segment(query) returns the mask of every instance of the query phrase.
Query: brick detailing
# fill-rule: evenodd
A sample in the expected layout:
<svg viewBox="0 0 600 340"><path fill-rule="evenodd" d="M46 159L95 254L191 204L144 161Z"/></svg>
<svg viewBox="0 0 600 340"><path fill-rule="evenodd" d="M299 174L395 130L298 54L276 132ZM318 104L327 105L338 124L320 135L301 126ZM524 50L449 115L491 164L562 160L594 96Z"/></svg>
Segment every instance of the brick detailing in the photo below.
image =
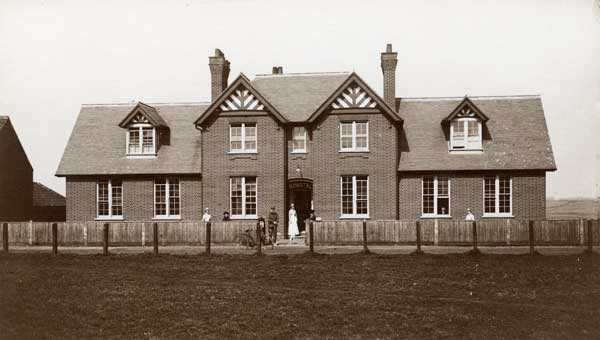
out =
<svg viewBox="0 0 600 340"><path fill-rule="evenodd" d="M127 177L123 178L123 220L128 221L151 221L154 217L154 177L142 177L137 178ZM71 222L80 221L90 221L96 219L97 215L96 206L96 185L98 178L92 177L67 177L66 191L67 195L67 221ZM197 221L201 219L202 213L202 190L200 176L180 176L180 189L181 219L185 221Z"/></svg>
<svg viewBox="0 0 600 340"><path fill-rule="evenodd" d="M545 219L545 172L524 172L497 173L512 176L512 198L513 216L517 219ZM451 173L429 174L427 175L447 176L450 180L450 213L453 219L461 220L465 218L467 208L470 208L477 219L481 218L483 214L483 176L488 175L498 175L494 173L478 173L465 172L461 173ZM399 191L400 195L399 206L401 220L413 220L421 217L421 179L424 174L401 174L399 184Z"/></svg>
<svg viewBox="0 0 600 340"><path fill-rule="evenodd" d="M207 120L206 127L202 133L202 156L203 200L213 213L213 216L220 217L224 211L231 212L230 205L230 177L237 176L251 176L257 178L257 216L267 217L271 206L275 206L282 222L286 210L284 197L285 191L285 183L284 136L285 130L271 115L235 116L225 116L221 114L215 114ZM229 154L229 127L230 123L256 123L257 129L257 153L251 154Z"/></svg>
<svg viewBox="0 0 600 340"><path fill-rule="evenodd" d="M5 119L4 124L0 130L0 221L20 221L31 219L33 200L33 170L15 132L11 122L5 117L0 117L0 120Z"/></svg>

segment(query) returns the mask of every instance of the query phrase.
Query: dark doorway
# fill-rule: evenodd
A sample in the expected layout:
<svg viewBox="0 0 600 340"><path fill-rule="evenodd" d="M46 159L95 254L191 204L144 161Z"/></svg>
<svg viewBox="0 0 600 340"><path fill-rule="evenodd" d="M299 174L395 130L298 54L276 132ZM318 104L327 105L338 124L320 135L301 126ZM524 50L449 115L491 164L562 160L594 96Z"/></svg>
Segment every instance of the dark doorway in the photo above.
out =
<svg viewBox="0 0 600 340"><path fill-rule="evenodd" d="M291 203L294 203L298 218L298 227L300 232L305 231L305 220L309 217L312 206L312 180L302 178L298 179L290 179L288 182L288 200L287 204L288 210ZM286 227L286 238L287 236L287 225Z"/></svg>

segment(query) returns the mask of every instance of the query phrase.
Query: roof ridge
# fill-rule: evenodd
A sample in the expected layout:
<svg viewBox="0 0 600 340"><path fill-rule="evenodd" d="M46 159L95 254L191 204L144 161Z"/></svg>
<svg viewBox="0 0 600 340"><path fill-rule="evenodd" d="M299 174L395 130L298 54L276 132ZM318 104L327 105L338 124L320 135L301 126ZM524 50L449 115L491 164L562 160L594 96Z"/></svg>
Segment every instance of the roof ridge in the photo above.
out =
<svg viewBox="0 0 600 340"><path fill-rule="evenodd" d="M396 100L422 100L433 101L454 100L460 100L465 98L485 100L488 99L502 99L521 98L519 99L528 98L541 98L541 94L534 94L530 95L500 95L478 96L451 96L429 97L397 97Z"/></svg>
<svg viewBox="0 0 600 340"><path fill-rule="evenodd" d="M353 72L347 71L340 71L338 72L301 72L295 73L273 74L256 74L255 77L277 77L296 76L305 76L326 75L349 75Z"/></svg>
<svg viewBox="0 0 600 340"><path fill-rule="evenodd" d="M204 105L204 104L208 105L212 102L162 102L152 103L144 102L145 105L150 106L154 105L167 106L175 106L196 105ZM135 102L131 103L84 103L80 105L83 107L95 107L118 106L136 106L139 102Z"/></svg>

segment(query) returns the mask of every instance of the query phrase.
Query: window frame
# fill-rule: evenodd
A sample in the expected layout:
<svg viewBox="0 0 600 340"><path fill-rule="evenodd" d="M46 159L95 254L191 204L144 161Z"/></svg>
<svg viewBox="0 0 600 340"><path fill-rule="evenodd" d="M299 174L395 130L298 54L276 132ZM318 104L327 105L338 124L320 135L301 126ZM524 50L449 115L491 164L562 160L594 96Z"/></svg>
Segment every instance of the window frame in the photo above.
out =
<svg viewBox="0 0 600 340"><path fill-rule="evenodd" d="M248 219L253 220L258 219L258 177L252 176L230 176L229 179L230 186L229 187L229 203L230 219L234 220L243 220ZM241 204L242 208L242 215L234 215L232 207L232 187L234 178L242 178L242 194L241 196L242 200ZM255 208L256 214L250 215L246 213L247 194L246 191L246 178L253 178L255 186Z"/></svg>
<svg viewBox="0 0 600 340"><path fill-rule="evenodd" d="M339 128L339 152L369 152L369 120L353 120L351 121L340 121ZM362 124L363 122L366 126L366 134L357 135L357 124ZM351 135L343 135L343 131L342 126L345 124L352 124ZM357 137L366 137L366 147L357 147ZM343 147L342 139L350 137L352 141L352 147L348 148Z"/></svg>
<svg viewBox="0 0 600 340"><path fill-rule="evenodd" d="M452 207L451 196L451 185L452 181L450 177L446 176L427 175L421 177L421 218L452 218L451 211ZM448 210L447 214L438 214L438 208L439 190L438 192L439 184L439 179L447 179L448 194L447 192L448 204ZM424 213L424 192L425 178L429 177L433 177L433 213Z"/></svg>
<svg viewBox="0 0 600 340"><path fill-rule="evenodd" d="M229 154L251 154L258 153L258 125L256 122L238 123L233 122L229 124ZM241 149L232 149L232 127L240 125L241 130L241 134L239 142L241 143ZM251 141L246 138L246 125L254 125L254 135L255 149L246 149L246 142Z"/></svg>
<svg viewBox="0 0 600 340"><path fill-rule="evenodd" d="M156 156L157 146L157 139L156 128L150 124L142 123L136 123L128 126L126 130L126 155L129 157L151 157ZM144 152L144 135L143 133L144 129L149 129L150 127L152 130L152 152ZM133 154L130 149L130 135L133 130L137 130L138 134L138 144L139 152Z"/></svg>
<svg viewBox="0 0 600 340"><path fill-rule="evenodd" d="M361 218L366 219L370 218L370 175L340 175L340 219L352 219ZM367 197L366 204L367 212L364 214L357 214L357 177L366 177L367 189ZM345 214L343 204L343 177L352 177L352 214Z"/></svg>
<svg viewBox="0 0 600 340"><path fill-rule="evenodd" d="M513 177L509 175L497 175L493 176L484 176L482 180L483 186L483 213L482 217L486 218L487 217L514 217L513 212ZM510 192L509 199L509 205L510 211L507 213L500 213L500 177L508 177L509 181L509 188ZM485 204L486 193L485 192L485 183L486 179L491 179L492 177L494 180L494 197L495 201L493 213L486 213Z"/></svg>
<svg viewBox="0 0 600 340"><path fill-rule="evenodd" d="M177 220L181 219L182 203L182 187L180 178L170 177L165 178L155 179L153 182L153 204L154 220ZM156 207L157 201L156 202L157 194L156 196L157 181L165 179L165 207L166 215L158 215ZM170 214L170 207L171 203L170 198L171 180L177 180L178 189L179 209L179 214Z"/></svg>
<svg viewBox="0 0 600 340"><path fill-rule="evenodd" d="M292 149L291 153L307 153L308 134L307 131L306 127L302 126L297 126L292 128ZM304 142L304 148L302 149L295 149L295 144L293 143L297 140L299 140ZM303 129L304 133L302 138L296 139L296 136L294 132L297 129Z"/></svg>
<svg viewBox="0 0 600 340"><path fill-rule="evenodd" d="M117 215L113 214L113 185L112 183L113 179L100 179L96 181L96 216L95 220L123 220L124 212L124 199L123 180L117 179L122 182L120 186L121 190L121 215ZM99 206L99 196L100 182L108 182L108 215L100 215Z"/></svg>
<svg viewBox="0 0 600 340"><path fill-rule="evenodd" d="M482 151L483 149L482 122L476 118L469 117L467 118L457 118L451 121L450 125L449 146L449 150L453 152L456 151ZM463 132L464 130L463 142L464 148L458 148L455 146L454 129L454 122L458 122L463 124ZM478 139L475 141L469 141L469 122L476 122L478 129Z"/></svg>

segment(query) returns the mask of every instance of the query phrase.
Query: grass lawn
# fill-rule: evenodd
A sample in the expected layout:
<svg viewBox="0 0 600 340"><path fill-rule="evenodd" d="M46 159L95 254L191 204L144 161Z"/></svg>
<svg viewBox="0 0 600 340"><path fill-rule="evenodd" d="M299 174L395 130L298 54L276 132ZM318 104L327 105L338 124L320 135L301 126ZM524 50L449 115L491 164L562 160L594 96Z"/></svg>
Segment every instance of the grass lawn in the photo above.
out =
<svg viewBox="0 0 600 340"><path fill-rule="evenodd" d="M227 256L161 256L157 258L148 255L96 256L61 256L57 258L42 254L13 254L0 257L0 338L40 338L205 339L384 339L388 338L595 339L600 338L600 256L550 256L488 255L476 257L465 255L353 255Z"/></svg>

